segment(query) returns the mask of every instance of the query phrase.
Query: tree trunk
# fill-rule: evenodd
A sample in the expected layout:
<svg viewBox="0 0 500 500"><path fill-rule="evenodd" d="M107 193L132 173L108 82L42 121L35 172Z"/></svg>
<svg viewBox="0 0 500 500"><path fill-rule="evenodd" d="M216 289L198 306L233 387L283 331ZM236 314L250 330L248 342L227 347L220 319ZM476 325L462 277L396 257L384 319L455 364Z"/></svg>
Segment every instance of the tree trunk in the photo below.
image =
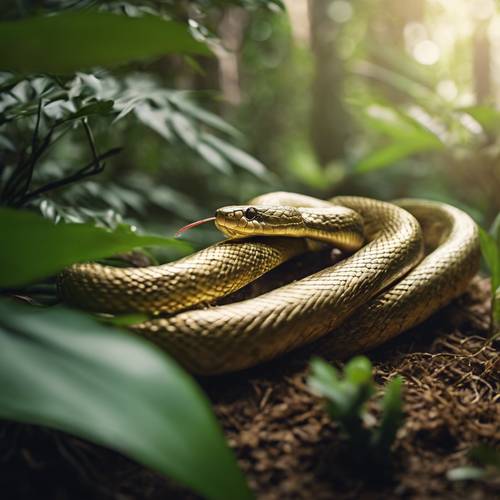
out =
<svg viewBox="0 0 500 500"><path fill-rule="evenodd" d="M342 101L344 69L336 50L335 41L338 30L336 23L327 13L332 0L309 0L310 32L311 45L315 61L315 72L312 87L311 131L313 148L320 164L324 166L330 162L344 156L349 118Z"/></svg>
<svg viewBox="0 0 500 500"><path fill-rule="evenodd" d="M473 77L476 102L480 104L488 101L491 96L491 89L490 46L490 42L488 38L487 27L484 23L478 23L474 38L473 55Z"/></svg>

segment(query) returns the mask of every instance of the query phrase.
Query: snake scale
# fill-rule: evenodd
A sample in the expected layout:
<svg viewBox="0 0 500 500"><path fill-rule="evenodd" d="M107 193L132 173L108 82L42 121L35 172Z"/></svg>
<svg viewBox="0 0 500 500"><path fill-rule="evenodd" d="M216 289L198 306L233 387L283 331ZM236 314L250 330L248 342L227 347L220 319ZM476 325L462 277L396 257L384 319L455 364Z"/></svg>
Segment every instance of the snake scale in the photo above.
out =
<svg viewBox="0 0 500 500"><path fill-rule="evenodd" d="M247 206L227 207L217 210L215 225L230 238L176 262L143 268L116 268L95 263L77 264L65 270L58 278L59 293L65 302L89 309L110 312L147 312L153 317L130 328L164 348L192 372L200 374L218 374L247 368L307 344L314 346L319 352L344 357L376 346L421 322L464 291L479 266L478 228L472 219L462 211L447 204L424 200L406 199L390 203L356 196L340 196L327 201L292 193L279 192L266 194L251 200ZM340 262L306 277L253 298L224 305L210 305L217 299L237 290L288 259L314 249L326 243L341 249L350 256Z"/></svg>

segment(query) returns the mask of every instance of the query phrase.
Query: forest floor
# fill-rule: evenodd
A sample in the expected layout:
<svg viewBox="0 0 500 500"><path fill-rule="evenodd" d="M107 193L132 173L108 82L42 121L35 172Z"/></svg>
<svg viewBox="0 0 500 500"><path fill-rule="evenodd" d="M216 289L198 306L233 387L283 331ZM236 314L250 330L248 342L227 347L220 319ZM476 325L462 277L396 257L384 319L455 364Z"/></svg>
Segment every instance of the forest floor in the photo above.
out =
<svg viewBox="0 0 500 500"><path fill-rule="evenodd" d="M396 374L404 376L404 399L405 421L398 435L394 451L393 471L389 480L378 481L367 471L350 468L346 459L346 444L318 398L312 395L306 386L307 360L299 355L289 356L264 366L234 375L200 381L212 401L229 443L236 453L240 465L258 499L389 499L393 498L485 499L500 498L500 478L478 481L452 482L445 475L450 469L470 463L466 452L479 443L500 446L499 359L497 346L487 342L489 306L489 281L477 277L471 284L467 293L420 326L370 353L377 382L384 382ZM71 499L105 499L136 500L197 498L170 481L133 463L122 456L61 433L28 426L5 424L0 427L0 490L4 500ZM369 410L376 413L375 405Z"/></svg>

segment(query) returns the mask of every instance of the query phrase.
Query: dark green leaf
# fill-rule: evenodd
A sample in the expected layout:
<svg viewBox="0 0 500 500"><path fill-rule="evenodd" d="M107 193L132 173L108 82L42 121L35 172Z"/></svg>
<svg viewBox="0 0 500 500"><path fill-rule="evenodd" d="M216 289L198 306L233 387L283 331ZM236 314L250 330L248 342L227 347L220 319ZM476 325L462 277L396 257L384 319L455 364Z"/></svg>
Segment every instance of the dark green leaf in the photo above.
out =
<svg viewBox="0 0 500 500"><path fill-rule="evenodd" d="M173 129L182 141L187 145L192 148L196 148L199 141L199 136L197 131L191 120L182 114L174 111L169 116L169 120L171 124Z"/></svg>
<svg viewBox="0 0 500 500"><path fill-rule="evenodd" d="M500 213L498 213L490 229L490 233L496 242L496 250L497 256L496 269L492 273L492 307L493 329L493 336L496 338L500 333Z"/></svg>
<svg viewBox="0 0 500 500"><path fill-rule="evenodd" d="M492 329L492 338L497 339L500 337L500 287L499 285L493 293L492 304L492 318L493 322Z"/></svg>
<svg viewBox="0 0 500 500"><path fill-rule="evenodd" d="M194 39L185 25L148 15L133 18L99 11L82 11L84 10L49 16L41 16L15 21L5 21L0 23L0 69L11 71L31 73L37 72L58 74L67 73L96 66L109 67L140 59L156 57L170 53L197 54L208 54L207 47Z"/></svg>
<svg viewBox="0 0 500 500"><path fill-rule="evenodd" d="M207 125L215 129L235 137L239 137L241 135L238 130L216 115L205 110L182 98L174 98L176 99L171 99L180 110Z"/></svg>
<svg viewBox="0 0 500 500"><path fill-rule="evenodd" d="M110 100L104 100L102 101L95 101L88 104L82 107L68 118L73 119L80 118L92 115L104 115L112 112L113 108L114 101Z"/></svg>
<svg viewBox="0 0 500 500"><path fill-rule="evenodd" d="M148 191L149 201L157 205L158 206L171 211L186 220L194 220L201 217L200 211L189 197L167 186L162 185L160 186L150 186Z"/></svg>
<svg viewBox="0 0 500 500"><path fill-rule="evenodd" d="M402 377L395 377L386 385L382 403L382 418L380 426L375 435L375 445L381 450L387 450L393 442L396 436L397 431L403 422L402 398L401 394L403 381Z"/></svg>
<svg viewBox="0 0 500 500"><path fill-rule="evenodd" d="M479 228L480 243L483 256L490 271L492 276L492 289L494 292L500 284L500 252L494 237L482 228Z"/></svg>
<svg viewBox="0 0 500 500"><path fill-rule="evenodd" d="M500 330L500 244L494 236L483 229L479 227L479 233L481 249L483 257L490 271L491 275L492 315L492 334L495 338ZM493 233L498 238L499 238L497 222L495 221L493 228Z"/></svg>
<svg viewBox="0 0 500 500"><path fill-rule="evenodd" d="M0 135L0 148L5 150L16 151L15 146L10 139L3 135Z"/></svg>
<svg viewBox="0 0 500 500"><path fill-rule="evenodd" d="M498 247L500 248L500 212L499 212L491 226L489 233L492 235L496 242Z"/></svg>
<svg viewBox="0 0 500 500"><path fill-rule="evenodd" d="M4 80L0 83L0 94L6 92L7 92L13 88L19 83L23 81L24 77L19 75L11 76L6 76L9 74L4 74L6 75Z"/></svg>
<svg viewBox="0 0 500 500"><path fill-rule="evenodd" d="M56 273L72 263L97 259L128 251L138 247L158 245L176 247L180 252L188 253L191 247L184 242L158 236L139 235L128 226L122 225L111 231L88 224L54 224L50 221L34 213L0 208L0 234L4 235L0 249L0 287L11 287L20 286Z"/></svg>
<svg viewBox="0 0 500 500"><path fill-rule="evenodd" d="M261 177L265 176L267 173L266 167L256 159L247 153L212 135L204 134L203 139L209 144L218 150L223 156L236 165L245 169L255 175Z"/></svg>
<svg viewBox="0 0 500 500"><path fill-rule="evenodd" d="M488 466L492 466L500 469L500 449L496 449L492 447L488 446L484 444L481 444L470 450L469 455L473 460L477 460L481 465Z"/></svg>
<svg viewBox="0 0 500 500"><path fill-rule="evenodd" d="M204 158L210 165L216 168L220 171L225 174L230 174L232 171L230 164L219 151L210 145L205 142L199 142L197 145L196 150L200 156Z"/></svg>
<svg viewBox="0 0 500 500"><path fill-rule="evenodd" d="M191 378L169 358L147 342L130 334L102 326L84 314L60 308L45 310L0 301L0 418L56 428L119 451L147 466L172 477L211 499L247 499L251 497L207 400Z"/></svg>
<svg viewBox="0 0 500 500"><path fill-rule="evenodd" d="M173 138L173 134L167 124L167 120L170 113L169 109L154 109L147 103L142 103L134 107L134 111L137 117L147 126L154 130L165 139L170 142Z"/></svg>

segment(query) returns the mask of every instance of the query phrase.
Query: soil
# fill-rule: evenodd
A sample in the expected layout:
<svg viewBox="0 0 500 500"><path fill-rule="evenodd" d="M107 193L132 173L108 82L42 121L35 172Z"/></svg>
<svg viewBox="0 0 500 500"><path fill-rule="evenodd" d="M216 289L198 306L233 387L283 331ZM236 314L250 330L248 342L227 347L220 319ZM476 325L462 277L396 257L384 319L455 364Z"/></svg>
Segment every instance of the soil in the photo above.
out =
<svg viewBox="0 0 500 500"><path fill-rule="evenodd" d="M389 478L379 480L367 470L349 465L347 445L337 427L325 412L323 402L309 392L306 383L308 358L300 352L258 368L234 375L200 380L209 397L242 469L258 499L389 499L394 498L485 499L500 498L500 482L498 477L479 481L454 482L446 479L446 471L469 463L468 450L480 443L500 447L499 367L498 345L488 341L489 281L477 277L471 284L467 293L419 327L370 353L377 382L383 383L398 373L405 378L404 393L405 423L399 431L393 452L393 465ZM116 453L64 434L32 426L4 423L0 428L0 495L5 500L68 499L188 499L197 497L162 476L147 470ZM379 409L375 400L368 406L368 414L376 418Z"/></svg>

